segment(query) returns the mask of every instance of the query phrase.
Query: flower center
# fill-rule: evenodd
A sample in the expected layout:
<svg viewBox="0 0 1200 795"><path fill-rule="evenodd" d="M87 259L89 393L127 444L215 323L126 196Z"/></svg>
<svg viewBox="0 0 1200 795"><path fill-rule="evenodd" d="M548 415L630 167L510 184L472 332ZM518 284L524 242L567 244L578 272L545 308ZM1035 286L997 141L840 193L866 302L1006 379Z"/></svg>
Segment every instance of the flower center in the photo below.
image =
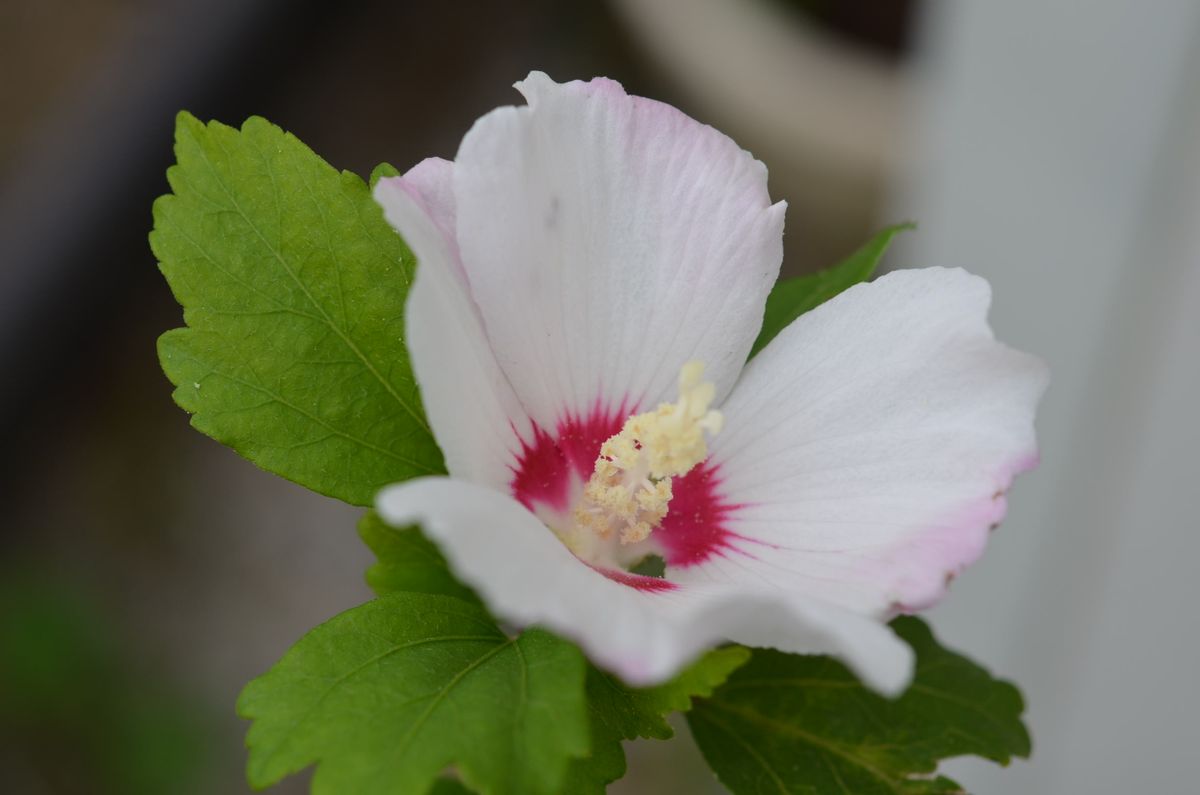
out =
<svg viewBox="0 0 1200 795"><path fill-rule="evenodd" d="M565 541L578 553L596 549L597 542L617 538L621 545L632 545L646 540L667 514L672 496L672 478L684 475L707 458L706 434L714 435L721 430L723 415L709 407L715 395L714 384L702 381L703 363L691 360L680 370L678 402L660 404L655 410L629 417L619 432L602 444L594 469L573 512L574 524Z"/></svg>

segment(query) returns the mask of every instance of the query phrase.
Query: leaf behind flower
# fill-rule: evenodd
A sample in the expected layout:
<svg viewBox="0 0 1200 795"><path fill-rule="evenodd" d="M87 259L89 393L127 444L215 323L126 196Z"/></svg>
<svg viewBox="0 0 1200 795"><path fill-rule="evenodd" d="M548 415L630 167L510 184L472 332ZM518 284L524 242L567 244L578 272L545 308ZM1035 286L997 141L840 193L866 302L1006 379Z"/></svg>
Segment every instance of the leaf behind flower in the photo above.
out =
<svg viewBox="0 0 1200 795"><path fill-rule="evenodd" d="M183 311L186 327L165 332L158 344L161 366L175 386L174 397L198 430L228 445L259 466L323 494L367 506L377 490L388 483L444 470L441 455L426 421L404 343L404 304L416 264L411 253L385 220L362 179L347 172L339 173L293 136L260 118L249 118L240 130L180 113L176 130L176 164L167 171L172 193L156 200L150 244Z"/></svg>
<svg viewBox="0 0 1200 795"><path fill-rule="evenodd" d="M762 327L750 353L751 358L768 344L776 335L802 314L829 300L844 290L871 277L894 237L900 232L916 228L911 222L887 227L879 232L849 256L834 266L815 273L778 281L767 297Z"/></svg>
<svg viewBox="0 0 1200 795"><path fill-rule="evenodd" d="M687 717L701 751L722 782L736 795L783 794L826 795L949 795L964 792L960 785L935 773L941 760L971 753L1005 765L1014 757L1028 757L1032 746L1021 716L1024 706L1020 693L1012 684L995 679L972 661L940 646L925 623L911 616L894 620L893 627L918 654L913 684L901 697L891 701L869 691L841 664L828 657L792 655L760 649L709 698L700 700Z"/></svg>

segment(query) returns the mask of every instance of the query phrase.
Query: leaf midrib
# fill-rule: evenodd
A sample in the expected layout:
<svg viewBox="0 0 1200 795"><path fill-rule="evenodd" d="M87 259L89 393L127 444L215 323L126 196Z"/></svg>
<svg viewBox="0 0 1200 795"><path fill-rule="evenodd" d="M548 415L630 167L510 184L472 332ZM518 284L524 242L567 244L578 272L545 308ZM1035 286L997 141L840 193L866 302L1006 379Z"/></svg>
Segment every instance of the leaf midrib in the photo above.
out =
<svg viewBox="0 0 1200 795"><path fill-rule="evenodd" d="M337 335L388 393L422 428L431 433L429 426L423 415L415 409L396 392L392 384L384 378L348 335L331 319L303 281L299 279L278 249L268 240L259 227L246 213L209 157L202 143L192 136L201 159L237 213L274 257L294 284L298 287L326 325ZM229 157L229 152L216 135L210 139ZM262 158L268 174L274 183L274 174L268 159ZM339 268L337 257L333 256L334 268ZM251 144L257 149L257 144L251 140Z"/></svg>
<svg viewBox="0 0 1200 795"><path fill-rule="evenodd" d="M755 710L731 705L711 698L707 704L778 733L790 734L816 748L822 753L834 755L867 772L874 778L881 782L888 790L896 795L904 795L903 791L898 788L892 777L867 762L859 756L819 736L805 731L794 725L773 719Z"/></svg>
<svg viewBox="0 0 1200 795"><path fill-rule="evenodd" d="M280 733L279 739L270 750L261 752L262 766L268 768L270 762L291 738L292 734L308 721L327 698L347 681L371 666L397 653L425 645L450 642L495 642L501 638L495 635L456 635L425 638L396 645L372 656L341 675L328 685L306 710ZM486 659L496 652L495 648L479 659ZM512 641L507 641L496 648L501 649Z"/></svg>
<svg viewBox="0 0 1200 795"><path fill-rule="evenodd" d="M460 671L443 687L438 691L434 698L400 740L396 752L397 756L403 755L409 744L430 717L436 708L465 677L500 653L516 643L515 639L509 638L502 643L476 659Z"/></svg>
<svg viewBox="0 0 1200 795"><path fill-rule="evenodd" d="M748 756L754 759L777 787L782 795L793 795L793 793L768 760L762 757L754 747L748 743L735 731L722 721L709 714L695 713L699 720L706 721L717 728L730 738L738 745L744 749Z"/></svg>

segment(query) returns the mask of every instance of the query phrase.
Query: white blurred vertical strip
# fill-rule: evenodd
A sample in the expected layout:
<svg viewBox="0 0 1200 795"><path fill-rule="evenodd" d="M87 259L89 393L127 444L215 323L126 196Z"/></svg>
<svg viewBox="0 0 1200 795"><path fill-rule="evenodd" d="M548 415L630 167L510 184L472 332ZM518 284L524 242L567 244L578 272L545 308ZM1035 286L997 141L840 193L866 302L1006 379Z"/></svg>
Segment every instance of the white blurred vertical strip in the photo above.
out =
<svg viewBox="0 0 1200 795"><path fill-rule="evenodd" d="M951 764L976 794L1196 792L1192 749L1200 738L1196 718L1200 711L1200 642L1192 606L1200 601L1200 524L1192 507L1200 487L1200 88L1194 51L1200 43L1200 4L1186 1L942 2L927 6L918 66L921 90L911 172L901 185L889 217L913 217L922 225L893 262L964 266L989 278L996 292L992 320L1001 339L1047 358L1054 378L1039 420L1044 465L1013 490L1010 515L983 561L960 580L934 619L944 639L1019 681L1027 695L1035 741L1034 761L1006 771L967 762Z"/></svg>

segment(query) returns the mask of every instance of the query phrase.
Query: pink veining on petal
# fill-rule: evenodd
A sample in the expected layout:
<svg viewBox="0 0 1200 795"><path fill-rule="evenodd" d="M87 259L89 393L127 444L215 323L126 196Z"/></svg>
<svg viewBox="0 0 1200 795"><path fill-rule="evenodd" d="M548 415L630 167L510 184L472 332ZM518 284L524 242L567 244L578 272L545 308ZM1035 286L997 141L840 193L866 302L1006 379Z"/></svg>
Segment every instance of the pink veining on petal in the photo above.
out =
<svg viewBox="0 0 1200 795"><path fill-rule="evenodd" d="M714 556L724 554L739 536L727 527L727 520L740 506L726 501L720 492L721 479L718 466L706 461L672 483L673 494L668 514L652 536L663 549L665 562L670 566L683 567L700 564Z"/></svg>

